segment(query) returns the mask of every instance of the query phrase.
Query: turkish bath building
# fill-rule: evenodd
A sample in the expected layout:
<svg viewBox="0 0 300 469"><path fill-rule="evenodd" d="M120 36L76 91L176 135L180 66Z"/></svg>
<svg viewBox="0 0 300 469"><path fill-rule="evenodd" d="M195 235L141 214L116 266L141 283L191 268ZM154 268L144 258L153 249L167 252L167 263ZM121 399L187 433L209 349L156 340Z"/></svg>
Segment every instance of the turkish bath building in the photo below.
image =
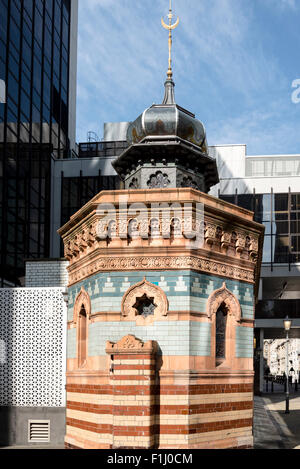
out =
<svg viewBox="0 0 300 469"><path fill-rule="evenodd" d="M64 243L65 256L69 262L67 356L66 388L67 394L66 448L103 449L116 448L251 448L253 444L253 348L254 308L258 294L264 227L253 220L253 213L209 195L210 188L219 182L216 160L208 155L205 131L201 122L191 113L175 104L173 75L168 74L163 104L151 106L129 125L127 132L127 147L112 163L123 184L123 189L102 191L75 213L59 231Z"/></svg>

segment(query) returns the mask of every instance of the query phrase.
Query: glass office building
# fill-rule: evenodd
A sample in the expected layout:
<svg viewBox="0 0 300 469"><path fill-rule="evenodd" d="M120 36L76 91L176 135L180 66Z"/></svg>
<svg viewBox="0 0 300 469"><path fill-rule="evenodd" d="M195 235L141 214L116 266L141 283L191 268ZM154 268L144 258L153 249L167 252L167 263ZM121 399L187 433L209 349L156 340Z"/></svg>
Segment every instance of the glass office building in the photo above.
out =
<svg viewBox="0 0 300 469"><path fill-rule="evenodd" d="M272 265L277 264L292 264L300 262L300 194L288 192L286 193L275 193L256 194L254 190L254 194L238 194L237 192L233 195L220 195L220 198L231 203L252 211L255 213L255 221L262 223L265 227L265 233L263 257L263 263Z"/></svg>
<svg viewBox="0 0 300 469"><path fill-rule="evenodd" d="M99 172L98 176L83 176L82 172L76 177L65 177L64 173L62 173L61 182L61 226L68 222L70 218L96 195L103 190L115 190L119 189L119 177L114 175L108 176L101 176L101 172ZM60 253L63 254L63 249Z"/></svg>
<svg viewBox="0 0 300 469"><path fill-rule="evenodd" d="M0 78L6 85L6 104L0 104L0 238L1 256L0 287L21 285L24 274L24 259L47 258L50 254L50 238L51 160L70 157L75 142L75 107L77 30L78 0L0 0Z"/></svg>
<svg viewBox="0 0 300 469"><path fill-rule="evenodd" d="M264 340L283 339L285 335L283 320L288 314L292 321L292 328L290 332L290 338L300 339L300 155L268 155L246 156L246 145L222 145L210 148L211 155L217 159L220 176L220 182L212 191L212 195L218 196L224 200L254 212L255 220L265 226L265 234L261 272L259 296L255 310L255 330L256 346L254 356L255 378L255 392L264 392L264 356L262 352L264 345Z"/></svg>

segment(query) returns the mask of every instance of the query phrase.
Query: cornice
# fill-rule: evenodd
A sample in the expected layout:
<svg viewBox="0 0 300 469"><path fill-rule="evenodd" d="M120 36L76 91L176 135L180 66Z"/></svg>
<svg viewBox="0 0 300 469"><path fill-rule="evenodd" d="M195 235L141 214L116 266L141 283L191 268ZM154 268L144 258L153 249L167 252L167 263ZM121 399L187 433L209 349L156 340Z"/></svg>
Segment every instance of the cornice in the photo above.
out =
<svg viewBox="0 0 300 469"><path fill-rule="evenodd" d="M86 263L84 266L79 266L73 269L69 268L69 287L100 272L114 272L156 270L194 270L201 272L223 277L229 279L233 279L253 284L255 280L254 277L254 268L248 269L234 265L228 258L227 263L221 262L198 255L184 255L178 256L139 256L139 255L123 257L99 257Z"/></svg>

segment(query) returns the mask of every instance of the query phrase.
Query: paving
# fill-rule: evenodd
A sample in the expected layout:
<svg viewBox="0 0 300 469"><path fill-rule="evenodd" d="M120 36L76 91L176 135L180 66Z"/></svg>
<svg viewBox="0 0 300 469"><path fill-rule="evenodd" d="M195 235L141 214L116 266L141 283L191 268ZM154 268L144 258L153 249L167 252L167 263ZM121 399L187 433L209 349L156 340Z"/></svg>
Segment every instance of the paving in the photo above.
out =
<svg viewBox="0 0 300 469"><path fill-rule="evenodd" d="M277 392L265 394L261 396L255 396L254 403L254 449L300 449L300 393L292 393L290 396L290 413L286 415L285 410L286 403L285 398L285 394L277 390Z"/></svg>

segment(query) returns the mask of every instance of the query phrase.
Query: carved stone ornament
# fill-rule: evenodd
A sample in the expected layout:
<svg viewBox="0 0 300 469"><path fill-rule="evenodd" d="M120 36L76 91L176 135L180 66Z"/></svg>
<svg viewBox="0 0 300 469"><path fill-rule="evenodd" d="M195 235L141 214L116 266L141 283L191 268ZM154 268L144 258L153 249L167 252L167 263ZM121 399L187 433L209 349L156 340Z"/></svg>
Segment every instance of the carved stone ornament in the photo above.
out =
<svg viewBox="0 0 300 469"><path fill-rule="evenodd" d="M64 251L64 255L67 260L71 260L73 256L73 253L71 247L71 243L69 240L69 242L65 244Z"/></svg>
<svg viewBox="0 0 300 469"><path fill-rule="evenodd" d="M155 237L160 236L160 222L158 218L153 218L150 220L149 227L149 234L151 237Z"/></svg>
<svg viewBox="0 0 300 469"><path fill-rule="evenodd" d="M208 224L206 225L205 234L205 239L207 243L208 244L212 244L214 239L216 239L217 227L217 226L212 224Z"/></svg>
<svg viewBox="0 0 300 469"><path fill-rule="evenodd" d="M138 220L134 218L135 219L131 219L128 224L128 237L134 239L136 239L140 237L139 226Z"/></svg>
<svg viewBox="0 0 300 469"><path fill-rule="evenodd" d="M237 250L238 252L246 247L246 238L245 234L241 233L238 233L237 236L237 244L236 242Z"/></svg>
<svg viewBox="0 0 300 469"><path fill-rule="evenodd" d="M102 239L106 239L107 237L107 222L104 220L99 220L96 227L96 238L101 240Z"/></svg>
<svg viewBox="0 0 300 469"><path fill-rule="evenodd" d="M178 218L173 218L171 221L170 231L171 237L177 238L178 239L183 237L183 224L181 219L177 217Z"/></svg>
<svg viewBox="0 0 300 469"><path fill-rule="evenodd" d="M87 247L86 239L86 235L85 231L83 231L79 234L78 239L78 245L79 247L81 252L85 252L84 251Z"/></svg>
<svg viewBox="0 0 300 469"><path fill-rule="evenodd" d="M167 315L168 311L168 301L166 296L162 289L144 279L143 281L131 287L125 294L122 300L121 307L122 315L129 320L136 320L137 324L152 323L157 319L161 318ZM139 314L139 310L135 307L139 304L139 299L145 296L152 299L151 300L155 306L154 313L155 314L145 317Z"/></svg>
<svg viewBox="0 0 300 469"><path fill-rule="evenodd" d="M183 176L181 183L180 182L180 187L185 188L189 188L187 187L193 188L197 190L199 189L199 186L196 180L189 176L185 176L184 178Z"/></svg>
<svg viewBox="0 0 300 469"><path fill-rule="evenodd" d="M82 286L81 290L77 296L75 300L73 312L74 312L73 318L73 322L76 323L82 307L83 305L88 319L91 313L91 302L90 297L86 290Z"/></svg>
<svg viewBox="0 0 300 469"><path fill-rule="evenodd" d="M258 240L253 238L252 237L250 244L250 260L254 261L252 262L257 262L258 256Z"/></svg>
<svg viewBox="0 0 300 469"><path fill-rule="evenodd" d="M114 219L108 222L108 236L111 240L112 239L117 237L117 223L115 219Z"/></svg>
<svg viewBox="0 0 300 469"><path fill-rule="evenodd" d="M236 297L231 291L227 289L225 281L223 287L213 292L210 296L207 301L207 306L206 311L209 318L213 318L211 317L216 313L223 304L227 313L230 317L230 315L234 316L237 322L240 322L242 314L241 311L241 307L239 302Z"/></svg>
<svg viewBox="0 0 300 469"><path fill-rule="evenodd" d="M157 344L153 341L149 341L145 343L139 339L132 335L127 335L120 340L116 343L111 342L107 342L106 347L106 353L110 354L110 355L122 353L128 354L133 353L142 353L152 354L156 353L157 349Z"/></svg>
<svg viewBox="0 0 300 469"><path fill-rule="evenodd" d="M155 309L157 305L154 304L153 299L154 298L150 298L145 294L141 297L137 298L137 302L136 303L133 307L139 312L137 313L145 318L149 316L154 315Z"/></svg>
<svg viewBox="0 0 300 469"><path fill-rule="evenodd" d="M149 189L161 188L165 188L169 186L170 185L170 181L167 174L164 174L160 171L159 171L154 174L151 175L148 182L147 183L147 187L148 185Z"/></svg>
<svg viewBox="0 0 300 469"><path fill-rule="evenodd" d="M129 185L129 189L139 189L139 183L137 178L132 178L132 179Z"/></svg>
<svg viewBox="0 0 300 469"><path fill-rule="evenodd" d="M189 256L170 256L166 257L162 256L137 256L133 257L105 257L92 261L87 265L83 267L73 266L69 267L69 285L73 285L96 272L105 271L140 270L174 269L178 270L187 269L195 269L200 271L209 273L213 272L218 275L233 279L254 283L255 279L253 269L242 268L231 264L224 264L224 262L214 262L205 258Z"/></svg>

